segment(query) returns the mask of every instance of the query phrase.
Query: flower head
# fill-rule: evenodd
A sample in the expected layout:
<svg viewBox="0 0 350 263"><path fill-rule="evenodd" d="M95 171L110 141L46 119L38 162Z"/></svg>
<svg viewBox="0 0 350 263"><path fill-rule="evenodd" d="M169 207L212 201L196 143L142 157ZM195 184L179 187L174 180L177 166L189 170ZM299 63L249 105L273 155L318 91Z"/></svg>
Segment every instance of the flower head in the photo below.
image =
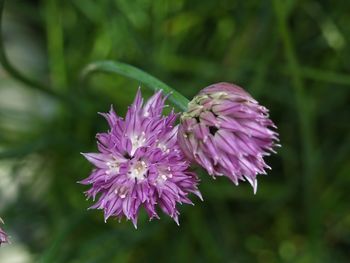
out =
<svg viewBox="0 0 350 263"><path fill-rule="evenodd" d="M9 243L8 236L0 227L0 245L4 243ZM3 221L0 217L0 223L3 224L5 223Z"/></svg>
<svg viewBox="0 0 350 263"><path fill-rule="evenodd" d="M178 216L177 203L193 204L188 196L191 192L202 198L197 188L198 180L196 175L188 171L189 165L177 143L177 134L178 126L174 126L177 117L173 111L167 116L162 116L165 99L160 91L156 93L143 105L140 89L133 103L128 109L125 119L117 116L112 108L109 113L102 114L108 122L110 129L107 133L101 133L97 135L99 153L89 153L83 154L95 167L90 176L80 183L93 186L86 193L87 197L95 199L98 194L98 200L91 208L103 209L105 220L112 216L120 219L124 217L132 221L136 228L139 210L143 206L150 218L159 218L156 209L157 205L178 223Z"/></svg>
<svg viewBox="0 0 350 263"><path fill-rule="evenodd" d="M180 145L187 157L196 162L207 170L210 175L215 176L220 176L225 175L238 185L239 180L247 180L253 186L255 194L257 187L257 182L256 177L258 173L266 174L265 168L271 168L263 161L263 156L269 155L269 152L273 152L274 141L278 141L278 134L270 128L277 128L269 118L268 111L265 107L261 106L248 93L238 86L228 83L216 83L202 90L188 105L188 111L181 116L181 123L179 128L178 137Z"/></svg>

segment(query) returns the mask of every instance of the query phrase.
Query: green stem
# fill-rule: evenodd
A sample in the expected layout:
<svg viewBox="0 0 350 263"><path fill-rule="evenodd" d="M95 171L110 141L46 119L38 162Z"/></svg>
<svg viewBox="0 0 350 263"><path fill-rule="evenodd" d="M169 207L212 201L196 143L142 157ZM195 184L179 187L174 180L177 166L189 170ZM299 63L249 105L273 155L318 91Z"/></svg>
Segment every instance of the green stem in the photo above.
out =
<svg viewBox="0 0 350 263"><path fill-rule="evenodd" d="M161 90L166 94L171 94L168 99L172 102L182 110L186 112L189 100L181 94L175 90L168 86L168 85L142 70L130 65L123 63L115 61L98 61L100 62L95 62L88 65L85 68L82 72L82 77L83 79L93 72L101 72L114 73L133 79L137 80L146 85L146 87L154 91Z"/></svg>
<svg viewBox="0 0 350 263"><path fill-rule="evenodd" d="M56 0L45 0L44 2L46 18L46 26L47 42L49 58L50 76L51 82L53 87L62 89L67 87L67 78L64 53L62 19L60 7Z"/></svg>

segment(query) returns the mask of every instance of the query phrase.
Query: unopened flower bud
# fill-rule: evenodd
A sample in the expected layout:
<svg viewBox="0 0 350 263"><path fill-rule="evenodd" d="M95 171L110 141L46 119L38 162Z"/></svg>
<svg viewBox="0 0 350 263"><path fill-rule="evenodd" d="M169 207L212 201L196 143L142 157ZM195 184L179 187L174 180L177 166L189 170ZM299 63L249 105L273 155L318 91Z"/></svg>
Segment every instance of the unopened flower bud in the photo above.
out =
<svg viewBox="0 0 350 263"><path fill-rule="evenodd" d="M241 88L235 85L228 83L216 83L204 89L189 103L187 112L183 113L181 117L181 123L179 127L178 138L180 146L187 157L205 168L210 175L215 176L226 176L238 186L239 180L247 181L253 186L255 194L257 187L257 182L256 178L257 174L266 174L265 169L270 167L264 162L263 157L274 151L275 141L278 141L278 135L274 130L276 127L269 118L268 111L265 107L261 106L251 95Z"/></svg>

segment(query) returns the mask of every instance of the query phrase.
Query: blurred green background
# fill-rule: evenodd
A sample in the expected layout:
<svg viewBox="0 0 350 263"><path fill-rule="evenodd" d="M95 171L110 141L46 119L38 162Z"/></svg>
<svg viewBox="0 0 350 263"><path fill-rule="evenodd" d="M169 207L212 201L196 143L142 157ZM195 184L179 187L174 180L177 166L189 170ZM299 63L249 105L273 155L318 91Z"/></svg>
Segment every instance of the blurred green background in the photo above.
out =
<svg viewBox="0 0 350 263"><path fill-rule="evenodd" d="M350 1L308 1L162 0L41 0L6 0L3 18L2 39L9 60L22 75L0 68L0 215L7 224L3 226L11 237L12 244L0 247L0 263L63 262L285 262L350 262L350 213L349 209L350 169L350 48ZM245 87L259 102L270 109L271 117L279 128L282 149L266 160L273 168L267 176L260 176L256 196L246 182L237 187L225 178L212 179L199 169L204 203L194 197L195 206L181 206L180 227L164 215L158 220L149 222L143 212L139 221L139 229L135 230L130 222L111 220L104 224L102 211L87 210L93 201L86 201L83 192L89 188L75 183L88 176L92 166L78 153L96 150L94 134L107 129L107 124L96 112L106 112L112 103L119 114L123 115L134 96L139 83L121 76L98 73L83 81L79 77L81 71L89 62L110 59L132 64L157 77L189 98L207 85L221 81L233 82ZM143 87L145 97L153 94ZM23 74L27 80L19 81Z"/></svg>

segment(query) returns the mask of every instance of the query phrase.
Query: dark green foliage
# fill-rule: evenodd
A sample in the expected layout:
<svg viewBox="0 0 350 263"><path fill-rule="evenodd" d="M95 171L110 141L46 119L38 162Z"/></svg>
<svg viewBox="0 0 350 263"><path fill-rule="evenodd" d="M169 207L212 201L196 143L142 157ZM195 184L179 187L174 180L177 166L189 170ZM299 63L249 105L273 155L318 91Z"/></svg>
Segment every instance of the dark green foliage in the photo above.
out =
<svg viewBox="0 0 350 263"><path fill-rule="evenodd" d="M0 248L0 261L14 247L21 245L31 256L31 262L104 262L348 262L350 257L350 216L348 191L350 186L350 106L350 28L350 1L297 1L165 0L50 0L34 1L12 0L6 2L2 36L8 59L27 79L22 78L5 68L0 71L0 214L6 223L5 229L12 237L12 244ZM79 153L96 150L94 134L107 129L105 121L96 112L106 112L112 103L119 114L123 115L134 96L140 82L114 74L96 73L82 81L81 72L87 64L103 60L113 60L131 64L156 77L189 99L201 89L215 82L228 81L245 87L260 103L270 109L271 117L279 128L282 147L266 161L272 168L268 176L260 176L257 195L246 182L237 187L224 178L212 179L199 169L204 203L194 198L196 206L181 206L180 227L163 215L160 221L149 222L143 213L140 218L139 229L135 230L130 222L104 221L102 211L86 210L93 202L85 200L83 193L88 188L75 183L88 176L91 166ZM144 94L148 96L152 93L143 87Z"/></svg>

